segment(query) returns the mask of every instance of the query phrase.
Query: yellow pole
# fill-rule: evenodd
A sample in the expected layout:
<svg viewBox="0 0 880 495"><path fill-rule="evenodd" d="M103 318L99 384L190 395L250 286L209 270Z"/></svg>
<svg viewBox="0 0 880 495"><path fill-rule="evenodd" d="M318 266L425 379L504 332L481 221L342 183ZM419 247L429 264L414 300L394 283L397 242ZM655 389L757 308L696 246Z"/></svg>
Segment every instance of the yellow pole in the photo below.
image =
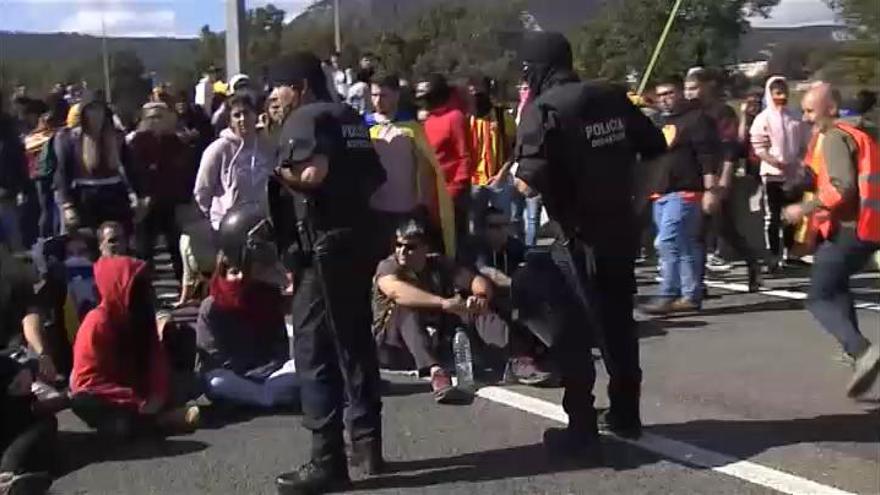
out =
<svg viewBox="0 0 880 495"><path fill-rule="evenodd" d="M638 90L638 94L640 95L644 92L652 72L662 50L663 46L670 31L676 15L683 1L684 0L676 0L671 11L663 31L656 45L649 63L644 74L643 75Z"/></svg>

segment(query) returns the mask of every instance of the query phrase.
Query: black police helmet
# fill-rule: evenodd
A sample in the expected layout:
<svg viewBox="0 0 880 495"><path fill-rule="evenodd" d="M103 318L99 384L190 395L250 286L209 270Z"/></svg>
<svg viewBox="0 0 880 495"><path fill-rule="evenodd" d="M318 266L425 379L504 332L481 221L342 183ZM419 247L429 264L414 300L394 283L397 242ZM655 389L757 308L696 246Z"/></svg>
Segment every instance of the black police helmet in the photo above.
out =
<svg viewBox="0 0 880 495"><path fill-rule="evenodd" d="M218 229L218 246L222 251L231 267L239 269L243 271L258 263L269 265L277 264L277 250L274 240L274 233L270 222L260 208L253 204L245 204L230 209L223 218Z"/></svg>

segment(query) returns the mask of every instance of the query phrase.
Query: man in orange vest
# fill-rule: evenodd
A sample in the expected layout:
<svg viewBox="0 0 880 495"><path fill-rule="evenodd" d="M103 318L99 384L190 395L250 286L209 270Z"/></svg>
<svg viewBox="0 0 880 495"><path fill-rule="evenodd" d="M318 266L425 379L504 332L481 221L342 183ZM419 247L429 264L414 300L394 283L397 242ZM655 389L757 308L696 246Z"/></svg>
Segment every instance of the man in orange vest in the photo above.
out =
<svg viewBox="0 0 880 495"><path fill-rule="evenodd" d="M852 296L849 289L849 278L861 269L880 246L880 154L877 143L863 131L837 120L840 101L839 94L828 83L818 83L802 99L804 119L814 125L814 135L807 161L816 178L815 198L786 208L783 214L789 223L796 224L809 215L810 232L817 237L818 248L815 254L807 307L820 324L840 342L845 352L854 359L854 373L847 390L849 397L858 397L871 389L880 371L880 347L869 342L860 332Z"/></svg>

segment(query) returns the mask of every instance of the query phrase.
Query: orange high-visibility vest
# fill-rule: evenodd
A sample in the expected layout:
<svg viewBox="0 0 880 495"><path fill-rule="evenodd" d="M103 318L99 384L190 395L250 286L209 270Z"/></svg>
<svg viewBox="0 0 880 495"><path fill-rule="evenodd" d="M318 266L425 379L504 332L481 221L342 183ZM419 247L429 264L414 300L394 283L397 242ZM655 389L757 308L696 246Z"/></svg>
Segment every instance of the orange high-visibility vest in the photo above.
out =
<svg viewBox="0 0 880 495"><path fill-rule="evenodd" d="M859 202L855 204L846 204L839 192L831 183L821 146L815 146L818 132L810 146L813 151L810 165L816 173L817 185L817 196L822 206L822 210L816 212L811 219L811 227L828 240L841 221L857 221L857 237L864 241L880 243L880 150L876 141L863 131L849 124L842 122L835 122L836 127L853 138L857 146L857 165Z"/></svg>

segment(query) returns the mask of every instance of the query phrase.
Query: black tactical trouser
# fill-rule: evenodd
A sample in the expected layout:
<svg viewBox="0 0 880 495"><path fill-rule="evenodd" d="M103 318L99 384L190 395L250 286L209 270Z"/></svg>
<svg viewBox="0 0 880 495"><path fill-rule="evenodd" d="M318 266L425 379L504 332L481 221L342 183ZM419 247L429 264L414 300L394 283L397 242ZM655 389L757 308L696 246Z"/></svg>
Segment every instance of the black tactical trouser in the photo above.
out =
<svg viewBox="0 0 880 495"><path fill-rule="evenodd" d="M534 297L547 298L545 302L533 301L530 305L538 312L528 318L527 324L536 335L555 334L550 351L561 372L564 390L563 407L569 417L569 428L588 434L596 434L596 417L593 392L595 381L595 368L590 356L592 346L600 347L609 377L608 394L613 414L623 421L638 421L641 377L637 328L632 316L635 288L633 253L625 250L599 249L586 256L582 244L574 243L567 248L559 244L552 246L554 264L558 275L535 274L542 282L541 287L558 287L557 291L550 290L545 293L534 293ZM582 303L572 285L576 277L582 286L586 305ZM573 266L563 262L559 250L569 249ZM553 269L553 266L537 264L537 270ZM557 276L567 279L564 283Z"/></svg>
<svg viewBox="0 0 880 495"><path fill-rule="evenodd" d="M350 241L346 241L320 256L315 255L310 266L297 268L293 304L294 355L301 384L301 398L304 426L312 431L312 460L327 461L344 457L343 413L352 444L381 442L381 395L378 362L371 330L370 292L372 269L368 258L359 253Z"/></svg>

